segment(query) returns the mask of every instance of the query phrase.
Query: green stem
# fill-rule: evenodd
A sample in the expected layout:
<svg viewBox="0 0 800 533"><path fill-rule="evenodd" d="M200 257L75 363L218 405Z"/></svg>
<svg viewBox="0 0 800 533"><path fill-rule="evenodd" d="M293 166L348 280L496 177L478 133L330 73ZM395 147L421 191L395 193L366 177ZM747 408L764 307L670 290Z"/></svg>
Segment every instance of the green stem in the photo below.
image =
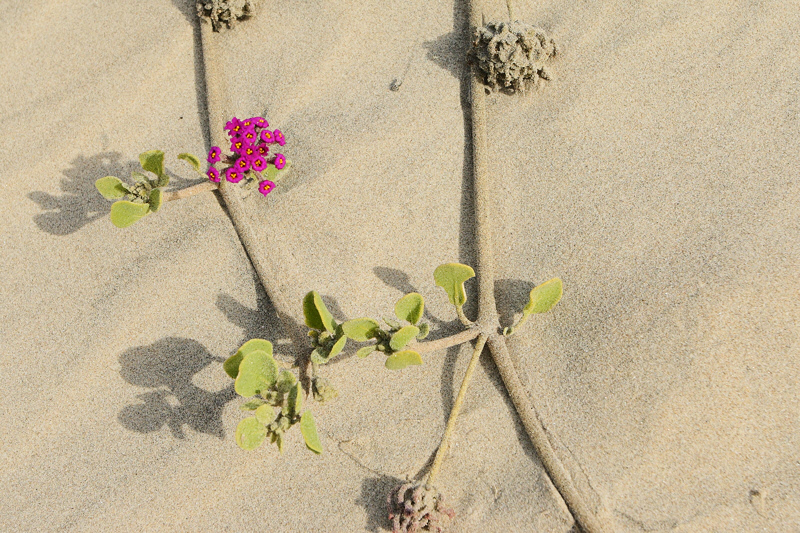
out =
<svg viewBox="0 0 800 533"><path fill-rule="evenodd" d="M457 396L451 410L443 437L430 470L426 481L426 485L432 486L435 482L444 460L450 448L457 418L463 403L469 383L470 382L487 339L486 335L480 334L477 341L471 358Z"/></svg>

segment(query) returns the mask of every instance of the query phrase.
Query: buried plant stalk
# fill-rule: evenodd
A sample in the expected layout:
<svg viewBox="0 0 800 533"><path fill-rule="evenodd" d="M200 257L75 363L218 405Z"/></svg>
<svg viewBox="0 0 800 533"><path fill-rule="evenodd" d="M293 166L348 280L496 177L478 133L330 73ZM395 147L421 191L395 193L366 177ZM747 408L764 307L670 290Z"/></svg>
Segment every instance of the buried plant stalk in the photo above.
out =
<svg viewBox="0 0 800 533"><path fill-rule="evenodd" d="M611 531L592 511L583 496L577 489L568 472L559 459L547 437L543 424L518 375L509 354L505 339L500 333L500 325L494 297L494 259L492 247L491 220L493 193L493 186L488 168L486 124L486 101L485 88L480 79L477 66L473 64L470 75L471 120L472 140L476 251L476 271L479 287L479 309L476 323L482 334L486 336L487 344L506 388L533 446L545 470L569 509L579 527L586 533L598 533ZM483 25L480 0L469 0L470 31ZM510 15L512 11L509 0L508 5Z"/></svg>

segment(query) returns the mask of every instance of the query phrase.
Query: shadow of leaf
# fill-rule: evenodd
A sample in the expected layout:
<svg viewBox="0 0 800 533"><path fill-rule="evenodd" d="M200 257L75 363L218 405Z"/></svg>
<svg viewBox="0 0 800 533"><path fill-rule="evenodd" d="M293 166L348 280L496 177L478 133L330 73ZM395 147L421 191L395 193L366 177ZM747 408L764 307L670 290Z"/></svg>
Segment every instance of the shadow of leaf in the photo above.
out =
<svg viewBox="0 0 800 533"><path fill-rule="evenodd" d="M530 292L535 286L534 282L512 279L502 279L495 282L494 290L497 308L500 319L501 326L509 326L513 325L514 317L515 313L521 313L523 309L528 302Z"/></svg>
<svg viewBox="0 0 800 533"><path fill-rule="evenodd" d="M34 221L41 230L54 235L63 236L73 233L88 224L109 214L112 202L102 197L95 187L95 180L107 176L115 176L128 184L133 184L130 172L142 170L138 161L122 161L120 152L104 152L89 157L79 156L71 162L71 167L62 172L65 177L59 184L63 194L58 196L42 191L33 191L26 196L39 205L45 212L35 216ZM198 183L198 180L185 179L166 170L170 178L169 190L181 188Z"/></svg>
<svg viewBox="0 0 800 533"><path fill-rule="evenodd" d="M28 198L38 204L44 212L35 216L34 221L40 229L50 234L62 236L71 234L97 219L107 215L110 211L111 203L100 195L94 184L97 179L110 175L120 177L124 180L134 170L139 168L138 162L129 161L125 162L121 161L121 154L117 152L105 152L89 157L79 156L71 162L71 167L63 171L65 178L61 180L60 187L64 194L57 196L41 191L35 191L28 194Z"/></svg>
<svg viewBox="0 0 800 533"><path fill-rule="evenodd" d="M223 407L235 397L232 382L220 391L210 392L193 385L193 376L214 362L223 362L222 358L213 356L203 345L191 339L168 337L149 345L132 348L120 355L121 375L126 382L140 387L154 389L138 396L142 400L141 404L127 406L118 414L118 419L124 427L142 433L157 431L166 424L176 438L185 439L183 428L187 426L198 432L224 438L221 415Z"/></svg>

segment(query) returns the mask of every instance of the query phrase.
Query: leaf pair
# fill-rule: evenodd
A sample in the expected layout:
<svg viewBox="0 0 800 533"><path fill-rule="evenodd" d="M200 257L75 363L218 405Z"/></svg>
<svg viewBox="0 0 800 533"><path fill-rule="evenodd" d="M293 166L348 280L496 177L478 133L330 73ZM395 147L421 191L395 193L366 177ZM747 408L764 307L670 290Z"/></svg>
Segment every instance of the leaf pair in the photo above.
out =
<svg viewBox="0 0 800 533"><path fill-rule="evenodd" d="M311 354L311 360L316 364L324 364L337 355L344 349L347 339L342 327L335 320L316 291L311 291L304 297L303 308L306 325L313 330L308 333L313 338L314 348Z"/></svg>
<svg viewBox="0 0 800 533"><path fill-rule="evenodd" d="M376 338L376 343L362 348L357 351L357 356L363 358L375 351L384 351L387 355L386 368L396 370L412 365L422 364L421 355L415 351L402 349L415 338L424 338L428 332L428 324L416 326L424 313L424 299L419 293L409 293L398 300L394 307L395 316L400 320L411 323L406 326L387 318L383 320L391 327L391 331L384 331L376 320L369 318L360 318L351 320L342 324L342 330L347 337L358 342L366 342Z"/></svg>

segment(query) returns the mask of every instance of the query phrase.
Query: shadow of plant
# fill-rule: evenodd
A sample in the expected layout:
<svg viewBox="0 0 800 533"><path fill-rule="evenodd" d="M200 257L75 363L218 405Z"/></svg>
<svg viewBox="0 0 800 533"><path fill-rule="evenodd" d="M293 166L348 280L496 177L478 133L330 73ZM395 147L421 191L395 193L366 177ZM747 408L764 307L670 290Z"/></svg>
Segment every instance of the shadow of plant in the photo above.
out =
<svg viewBox="0 0 800 533"><path fill-rule="evenodd" d="M92 222L107 215L110 211L111 203L100 195L94 185L97 179L110 175L118 176L124 179L133 171L140 168L139 163L131 161L121 162L121 154L117 152L105 152L89 157L79 156L71 162L71 167L63 171L64 178L60 184L63 194L58 196L41 191L30 192L27 197L39 205L45 212L35 216L34 221L40 229L50 234L62 236L71 234Z"/></svg>
<svg viewBox="0 0 800 533"><path fill-rule="evenodd" d="M466 33L460 28L456 28L453 32L443 35L432 41L426 41L422 43L423 48L427 51L426 58L438 66L446 70L457 79L461 79L464 74L468 69L466 55L469 48L469 40ZM459 11L456 16L463 15Z"/></svg>
<svg viewBox="0 0 800 533"><path fill-rule="evenodd" d="M364 530L377 533L388 529L391 530L392 525L388 517L388 510L387 497L391 492L405 482L401 479L384 475L378 477L363 479L360 499L355 502L364 507L367 513L367 523Z"/></svg>
<svg viewBox="0 0 800 533"><path fill-rule="evenodd" d="M511 279L495 280L494 291L497 309L500 319L501 326L505 327L513 325L515 313L520 313L528 302L530 292L537 284L530 281Z"/></svg>
<svg viewBox="0 0 800 533"><path fill-rule="evenodd" d="M139 161L122 161L120 152L103 152L90 157L79 156L71 162L72 166L62 172L65 178L61 180L60 186L64 194L58 196L42 191L33 191L26 196L39 205L45 212L35 216L34 221L41 230L54 235L63 236L71 234L88 224L109 214L112 203L101 196L94 185L96 180L109 175L118 177L128 184L132 184L131 171L142 171ZM170 180L169 190L182 188L198 183L199 179L192 180L180 177L167 170Z"/></svg>
<svg viewBox="0 0 800 533"><path fill-rule="evenodd" d="M198 432L225 438L221 415L223 407L235 397L232 382L220 391L212 392L199 388L192 383L192 377L213 363L222 363L224 359L213 355L200 343L191 339L175 337L167 337L149 345L129 349L119 357L122 379L133 385L154 389L138 396L144 403L127 406L119 413L118 419L126 428L143 433L156 431L166 424L176 438L185 439L183 427L187 426Z"/></svg>

